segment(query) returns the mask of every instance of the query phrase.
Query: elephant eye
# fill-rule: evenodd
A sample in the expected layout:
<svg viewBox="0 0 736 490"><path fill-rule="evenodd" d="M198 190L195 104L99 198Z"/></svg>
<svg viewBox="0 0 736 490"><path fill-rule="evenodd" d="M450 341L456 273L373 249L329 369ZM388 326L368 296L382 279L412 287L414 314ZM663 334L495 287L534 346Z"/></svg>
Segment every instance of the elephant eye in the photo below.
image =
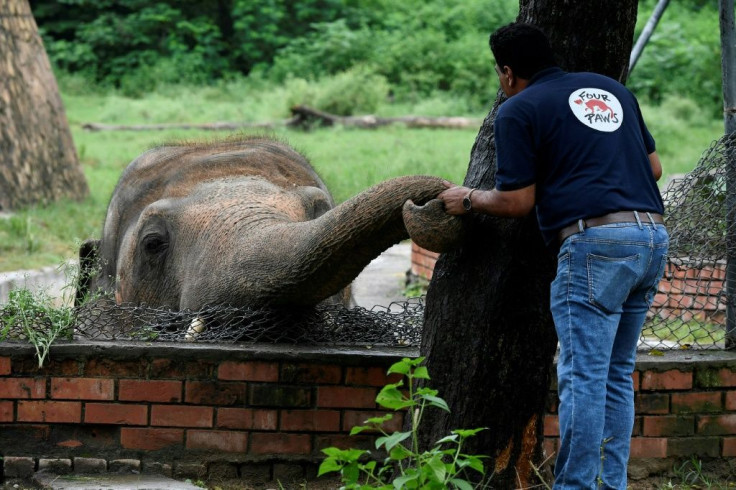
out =
<svg viewBox="0 0 736 490"><path fill-rule="evenodd" d="M141 242L142 248L144 253L148 255L158 255L166 251L169 245L168 241L164 236L157 234L151 234L144 236Z"/></svg>

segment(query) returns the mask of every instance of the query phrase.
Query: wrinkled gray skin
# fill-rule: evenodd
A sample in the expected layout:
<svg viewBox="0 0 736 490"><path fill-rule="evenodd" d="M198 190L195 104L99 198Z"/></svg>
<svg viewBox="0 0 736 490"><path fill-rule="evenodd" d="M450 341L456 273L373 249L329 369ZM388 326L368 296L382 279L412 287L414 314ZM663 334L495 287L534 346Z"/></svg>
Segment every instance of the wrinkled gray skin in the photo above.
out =
<svg viewBox="0 0 736 490"><path fill-rule="evenodd" d="M462 238L460 220L445 214L440 201L434 200L429 206L417 207L433 199L444 187L440 179L420 176L403 177L386 181L335 207L329 191L305 158L286 144L261 137L205 144L180 144L155 148L141 155L126 168L111 198L101 240L85 242L80 251L82 270L78 299L92 290L112 294L116 302L196 310L208 305L258 306L287 305L313 305L327 300L348 303L346 289L363 268L385 249L412 234L420 245L442 252Z"/></svg>

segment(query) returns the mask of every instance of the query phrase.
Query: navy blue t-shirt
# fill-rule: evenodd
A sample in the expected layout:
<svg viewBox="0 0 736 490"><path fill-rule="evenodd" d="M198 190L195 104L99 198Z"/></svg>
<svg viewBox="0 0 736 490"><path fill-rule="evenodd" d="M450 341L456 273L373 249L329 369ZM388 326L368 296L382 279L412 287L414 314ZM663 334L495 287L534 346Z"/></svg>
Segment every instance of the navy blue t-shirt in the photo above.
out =
<svg viewBox="0 0 736 490"><path fill-rule="evenodd" d="M497 148L497 163L496 188L503 191L520 189L536 183L536 205L539 224L546 242L552 245L559 230L579 219L591 218L618 211L632 210L663 213L663 203L653 175L648 155L655 151L655 142L645 125L636 98L623 85L610 78L595 73L568 73L558 68L550 68L535 75L528 86L500 106L495 123L495 137Z"/></svg>

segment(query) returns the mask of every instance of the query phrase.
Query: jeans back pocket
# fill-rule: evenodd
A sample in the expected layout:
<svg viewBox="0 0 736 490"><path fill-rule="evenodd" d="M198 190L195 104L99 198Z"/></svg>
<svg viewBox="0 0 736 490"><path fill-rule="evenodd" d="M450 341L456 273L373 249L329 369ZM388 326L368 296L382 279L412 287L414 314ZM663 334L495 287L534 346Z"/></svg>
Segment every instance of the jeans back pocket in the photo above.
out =
<svg viewBox="0 0 736 490"><path fill-rule="evenodd" d="M588 253L587 258L587 266L589 297L589 302L609 313L621 313L623 304L640 279L641 275L638 268L640 256L637 254L625 257L607 257Z"/></svg>

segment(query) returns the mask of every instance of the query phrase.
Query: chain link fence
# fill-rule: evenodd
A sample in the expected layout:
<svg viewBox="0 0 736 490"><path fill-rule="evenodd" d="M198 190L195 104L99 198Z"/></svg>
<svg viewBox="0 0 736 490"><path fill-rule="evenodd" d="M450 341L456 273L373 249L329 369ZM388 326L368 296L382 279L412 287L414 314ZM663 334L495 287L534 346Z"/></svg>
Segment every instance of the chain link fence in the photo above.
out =
<svg viewBox="0 0 736 490"><path fill-rule="evenodd" d="M729 166L735 165L733 156L736 145L736 133L732 133L715 142L703 154L696 168L682 178L673 180L664 192L666 211L665 221L670 235L670 246L667 266L641 337L642 346L657 349L724 348L726 334L726 309L733 299L728 296L726 285L726 260L729 254L728 237L735 235L734 220L727 219L727 191Z"/></svg>
<svg viewBox="0 0 736 490"><path fill-rule="evenodd" d="M421 340L424 304L422 298L371 309L321 306L309 308L260 309L213 307L194 312L98 302L90 306L50 314L42 308L20 311L10 303L0 308L0 340L30 340L35 343L48 337L48 332L58 332L55 337L114 341L118 340L222 342L269 342L307 344L417 346ZM728 235L734 236L733 220L727 220L727 169L736 144L736 132L715 142L704 154L694 170L682 178L671 182L664 194L667 224L671 238L668 263L642 334L640 347L652 349L723 348L725 344L726 310L729 303L726 286L726 259L728 255ZM61 322L71 322L75 328L60 327Z"/></svg>

